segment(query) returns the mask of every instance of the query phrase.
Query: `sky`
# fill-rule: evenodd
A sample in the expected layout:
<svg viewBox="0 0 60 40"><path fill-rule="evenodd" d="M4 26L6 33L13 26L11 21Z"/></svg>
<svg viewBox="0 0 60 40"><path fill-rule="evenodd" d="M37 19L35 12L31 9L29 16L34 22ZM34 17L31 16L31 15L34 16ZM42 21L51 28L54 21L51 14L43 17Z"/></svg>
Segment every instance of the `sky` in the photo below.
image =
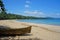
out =
<svg viewBox="0 0 60 40"><path fill-rule="evenodd" d="M30 16L43 17L51 17L60 18L60 0L3 0L3 2L5 6L7 12L9 13L21 15Z"/></svg>

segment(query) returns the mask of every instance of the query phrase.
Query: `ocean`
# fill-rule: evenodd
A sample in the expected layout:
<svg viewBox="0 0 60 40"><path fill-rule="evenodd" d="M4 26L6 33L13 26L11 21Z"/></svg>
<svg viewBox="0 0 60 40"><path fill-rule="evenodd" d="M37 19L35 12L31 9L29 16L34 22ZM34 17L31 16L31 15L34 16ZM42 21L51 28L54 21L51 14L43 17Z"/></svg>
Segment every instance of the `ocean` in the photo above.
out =
<svg viewBox="0 0 60 40"><path fill-rule="evenodd" d="M60 26L60 19L56 18L57 19L21 19L16 21L23 22L27 22L32 23L43 24L55 25Z"/></svg>

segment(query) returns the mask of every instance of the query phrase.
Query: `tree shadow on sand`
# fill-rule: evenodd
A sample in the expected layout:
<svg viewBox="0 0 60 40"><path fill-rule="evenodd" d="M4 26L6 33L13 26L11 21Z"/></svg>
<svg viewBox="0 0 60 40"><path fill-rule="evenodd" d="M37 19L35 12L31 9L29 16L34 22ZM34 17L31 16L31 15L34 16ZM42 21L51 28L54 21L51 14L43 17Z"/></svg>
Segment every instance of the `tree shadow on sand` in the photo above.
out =
<svg viewBox="0 0 60 40"><path fill-rule="evenodd" d="M16 34L12 35L10 35L4 34L6 35L1 34L3 35L0 35L0 38L5 38L2 40L9 40L9 39L13 40L43 40L41 39L36 37L34 38L26 38L28 37L24 38L20 38L22 35L22 37L25 36L32 36L32 34L22 34L18 35L20 34L14 35ZM17 36L19 37L16 39L15 38Z"/></svg>
<svg viewBox="0 0 60 40"><path fill-rule="evenodd" d="M14 35L9 35L5 34L4 36L3 34L1 35L0 36L0 40L2 40L1 38L3 38L3 40L7 40L11 39L12 40L41 40L41 39L36 37L34 38L19 38L22 36L32 36L32 34L26 34ZM16 39L15 38L17 36L19 37Z"/></svg>
<svg viewBox="0 0 60 40"><path fill-rule="evenodd" d="M6 26L0 25L0 30L11 29L11 28Z"/></svg>
<svg viewBox="0 0 60 40"><path fill-rule="evenodd" d="M10 37L21 36L32 36L32 34L27 34L29 33L25 34L0 34L0 37L7 37L12 36Z"/></svg>

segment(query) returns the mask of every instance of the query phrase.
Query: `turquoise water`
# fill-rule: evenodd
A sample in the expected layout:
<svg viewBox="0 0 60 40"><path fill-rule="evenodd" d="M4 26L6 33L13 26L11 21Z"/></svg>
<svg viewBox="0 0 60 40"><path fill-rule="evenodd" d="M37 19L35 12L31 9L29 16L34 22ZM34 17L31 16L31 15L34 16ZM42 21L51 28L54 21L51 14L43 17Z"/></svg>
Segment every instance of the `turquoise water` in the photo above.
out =
<svg viewBox="0 0 60 40"><path fill-rule="evenodd" d="M16 21L23 22L27 22L40 24L47 24L52 25L56 25L60 26L60 19L21 19L23 20L18 20Z"/></svg>

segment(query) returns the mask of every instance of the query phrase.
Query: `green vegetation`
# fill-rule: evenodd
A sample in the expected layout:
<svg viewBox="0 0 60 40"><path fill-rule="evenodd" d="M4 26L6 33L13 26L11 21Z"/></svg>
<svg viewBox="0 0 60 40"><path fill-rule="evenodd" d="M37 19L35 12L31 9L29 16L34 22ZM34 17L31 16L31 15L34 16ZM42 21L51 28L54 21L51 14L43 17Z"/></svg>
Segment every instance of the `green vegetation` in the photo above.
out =
<svg viewBox="0 0 60 40"><path fill-rule="evenodd" d="M36 19L38 17L26 16L19 15L8 13L8 14L0 13L0 20L3 19Z"/></svg>

